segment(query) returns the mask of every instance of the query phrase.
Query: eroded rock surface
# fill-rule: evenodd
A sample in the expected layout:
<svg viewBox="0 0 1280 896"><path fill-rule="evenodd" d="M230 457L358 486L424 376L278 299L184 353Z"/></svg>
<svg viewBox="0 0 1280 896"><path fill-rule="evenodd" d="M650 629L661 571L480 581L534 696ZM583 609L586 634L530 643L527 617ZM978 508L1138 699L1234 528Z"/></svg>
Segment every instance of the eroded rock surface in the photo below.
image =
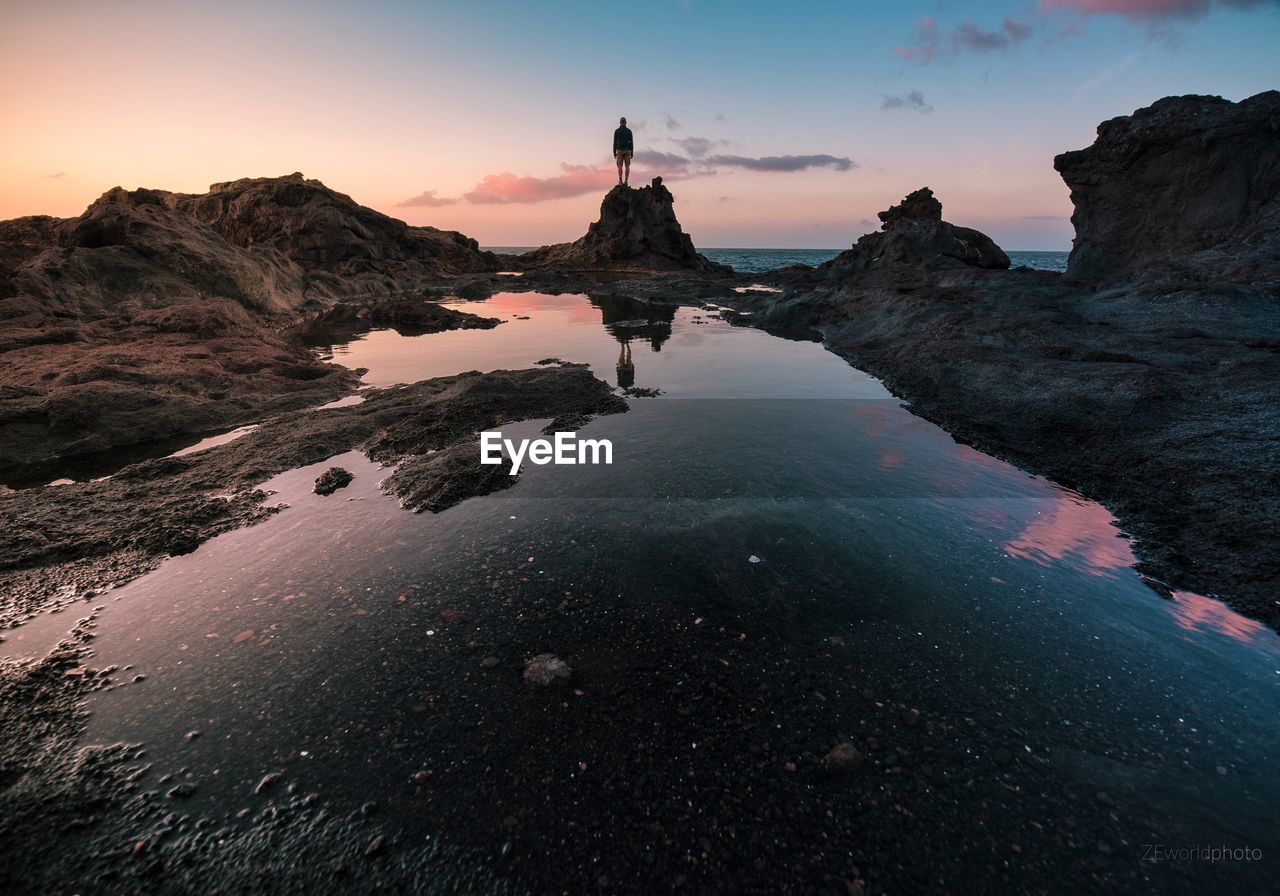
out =
<svg viewBox="0 0 1280 896"><path fill-rule="evenodd" d="M1214 96L1167 97L1133 113L1101 123L1093 146L1058 155L1053 163L1071 190L1076 236L1067 269L1070 277L1091 281L1149 278L1254 283L1280 281L1280 92L1268 91L1237 103Z"/></svg>

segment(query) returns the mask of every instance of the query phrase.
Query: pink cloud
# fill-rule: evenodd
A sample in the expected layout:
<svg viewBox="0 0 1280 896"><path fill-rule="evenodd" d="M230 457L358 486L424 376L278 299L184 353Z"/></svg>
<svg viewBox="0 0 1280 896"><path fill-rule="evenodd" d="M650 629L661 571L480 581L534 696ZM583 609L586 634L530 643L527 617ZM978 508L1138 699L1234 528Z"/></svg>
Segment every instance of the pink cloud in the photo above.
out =
<svg viewBox="0 0 1280 896"><path fill-rule="evenodd" d="M1105 15L1114 15L1147 24L1178 19L1187 20L1197 19L1206 15L1215 8L1249 9L1266 6L1269 0L1040 0L1040 7L1045 10L1066 9L1086 16Z"/></svg>
<svg viewBox="0 0 1280 896"><path fill-rule="evenodd" d="M616 167L561 163L563 174L545 178L518 176L509 172L487 175L470 191L463 195L468 202L479 204L533 203L580 196L610 188L617 180Z"/></svg>

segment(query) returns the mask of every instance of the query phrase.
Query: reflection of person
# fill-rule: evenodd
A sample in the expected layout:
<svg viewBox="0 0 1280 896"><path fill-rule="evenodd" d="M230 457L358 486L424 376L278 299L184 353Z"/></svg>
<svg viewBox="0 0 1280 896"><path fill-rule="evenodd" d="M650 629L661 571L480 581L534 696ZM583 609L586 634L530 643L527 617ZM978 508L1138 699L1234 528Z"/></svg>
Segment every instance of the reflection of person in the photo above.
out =
<svg viewBox="0 0 1280 896"><path fill-rule="evenodd" d="M635 371L629 342L624 339L617 364L617 377L619 386L625 388L633 387L635 380Z"/></svg>
<svg viewBox="0 0 1280 896"><path fill-rule="evenodd" d="M613 149L618 171L619 184L626 183L629 178L629 169L634 150L633 137L631 130L627 127L626 118L622 117L620 121L620 126L615 130L613 142Z"/></svg>

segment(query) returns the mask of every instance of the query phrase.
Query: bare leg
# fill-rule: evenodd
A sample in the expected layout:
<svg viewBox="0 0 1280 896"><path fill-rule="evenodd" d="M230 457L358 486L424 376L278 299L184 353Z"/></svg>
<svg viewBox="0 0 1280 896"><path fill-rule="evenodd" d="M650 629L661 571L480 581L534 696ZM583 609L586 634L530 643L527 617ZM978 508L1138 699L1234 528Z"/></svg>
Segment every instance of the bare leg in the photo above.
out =
<svg viewBox="0 0 1280 896"><path fill-rule="evenodd" d="M618 153L615 155L618 171L618 180L619 184L623 183L623 158L622 154ZM629 165L628 167L628 174L629 172Z"/></svg>
<svg viewBox="0 0 1280 896"><path fill-rule="evenodd" d="M630 157L626 156L624 162L625 160L625 175L623 181L625 183L629 182Z"/></svg>

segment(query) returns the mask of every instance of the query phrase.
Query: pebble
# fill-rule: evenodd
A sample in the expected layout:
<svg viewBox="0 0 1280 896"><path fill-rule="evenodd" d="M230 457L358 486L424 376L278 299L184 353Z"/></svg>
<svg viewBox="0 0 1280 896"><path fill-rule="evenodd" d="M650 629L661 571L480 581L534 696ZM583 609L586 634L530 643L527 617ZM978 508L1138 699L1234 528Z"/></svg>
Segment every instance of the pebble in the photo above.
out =
<svg viewBox="0 0 1280 896"><path fill-rule="evenodd" d="M385 834L378 834L370 843L366 849L366 855L370 857L375 857L380 855L385 852L387 845L387 838Z"/></svg>
<svg viewBox="0 0 1280 896"><path fill-rule="evenodd" d="M851 743L841 742L831 749L823 758L822 762L825 769L830 773L837 774L850 772L859 767L863 761L863 756Z"/></svg>
<svg viewBox="0 0 1280 896"><path fill-rule="evenodd" d="M525 682L545 687L554 684L567 682L572 676L572 669L567 662L553 654L545 653L536 656L528 663L522 676Z"/></svg>

